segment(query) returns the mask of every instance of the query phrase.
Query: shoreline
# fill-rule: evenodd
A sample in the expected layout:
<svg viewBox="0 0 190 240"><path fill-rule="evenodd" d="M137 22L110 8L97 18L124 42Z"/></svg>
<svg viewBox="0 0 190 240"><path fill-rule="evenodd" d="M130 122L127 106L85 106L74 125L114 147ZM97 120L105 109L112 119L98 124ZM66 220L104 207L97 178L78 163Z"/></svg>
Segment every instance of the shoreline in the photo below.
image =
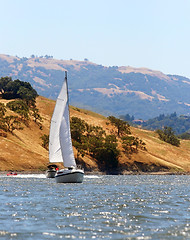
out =
<svg viewBox="0 0 190 240"><path fill-rule="evenodd" d="M109 173L109 174L104 172L96 171L87 171L86 170L85 175L190 175L190 172L166 172L162 171L154 172L138 172L126 171L122 173L117 174L115 173ZM37 171L37 170L32 171L27 170L17 171L16 170L12 172L15 172L20 175L25 174L45 174L45 171L40 171L42 170ZM12 171L0 171L0 175L2 175L6 174Z"/></svg>

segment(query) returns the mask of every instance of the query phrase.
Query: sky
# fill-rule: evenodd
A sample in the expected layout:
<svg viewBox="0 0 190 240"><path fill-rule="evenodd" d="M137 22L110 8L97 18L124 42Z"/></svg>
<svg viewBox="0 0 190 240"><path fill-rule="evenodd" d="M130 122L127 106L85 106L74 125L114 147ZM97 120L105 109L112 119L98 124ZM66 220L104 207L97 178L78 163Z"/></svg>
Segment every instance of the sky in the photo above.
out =
<svg viewBox="0 0 190 240"><path fill-rule="evenodd" d="M190 0L0 0L0 54L7 54L12 56L25 57L29 57L32 55L43 56L48 55L52 56L56 59L72 60L84 60L86 57L89 61L106 66L121 66L144 67L160 71L166 74L175 74L184 76L190 78Z"/></svg>

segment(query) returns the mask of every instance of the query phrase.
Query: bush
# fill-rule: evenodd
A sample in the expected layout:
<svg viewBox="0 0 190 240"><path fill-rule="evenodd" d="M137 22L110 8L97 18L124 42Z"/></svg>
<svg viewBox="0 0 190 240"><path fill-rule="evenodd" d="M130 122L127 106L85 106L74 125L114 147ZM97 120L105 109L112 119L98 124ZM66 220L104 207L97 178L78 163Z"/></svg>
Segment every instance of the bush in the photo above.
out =
<svg viewBox="0 0 190 240"><path fill-rule="evenodd" d="M41 138L43 142L42 143L42 147L43 147L47 150L48 150L49 142L49 135L44 134L44 135L39 138Z"/></svg>
<svg viewBox="0 0 190 240"><path fill-rule="evenodd" d="M20 122L18 117L16 116L15 116L9 115L11 116L6 116L3 118L4 128L5 126L5 131L7 131L11 133L13 133L14 130L19 129L17 130L21 130L24 128L21 126L21 122Z"/></svg>
<svg viewBox="0 0 190 240"><path fill-rule="evenodd" d="M138 148L139 148L146 151L147 150L145 146L146 145L142 140L137 137L131 136L124 136L120 139L122 139L122 146L125 152L125 153L130 154L135 153L133 152L138 152Z"/></svg>
<svg viewBox="0 0 190 240"><path fill-rule="evenodd" d="M160 139L175 146L179 147L180 145L180 141L174 133L174 132L171 127L169 127L165 126L164 129L165 130L161 130L159 129L155 131L158 133Z"/></svg>
<svg viewBox="0 0 190 240"><path fill-rule="evenodd" d="M23 121L25 121L29 120L29 108L27 104L22 100L14 100L16 101L12 101L8 103L7 102L7 107L11 110L17 113L21 116Z"/></svg>

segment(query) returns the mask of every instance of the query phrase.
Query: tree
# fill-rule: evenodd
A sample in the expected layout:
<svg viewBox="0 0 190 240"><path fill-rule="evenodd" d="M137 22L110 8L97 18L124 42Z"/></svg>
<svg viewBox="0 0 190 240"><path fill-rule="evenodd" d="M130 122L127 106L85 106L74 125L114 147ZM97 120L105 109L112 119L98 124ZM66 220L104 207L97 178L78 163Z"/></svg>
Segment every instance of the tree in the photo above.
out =
<svg viewBox="0 0 190 240"><path fill-rule="evenodd" d="M10 77L1 77L0 80L0 91L2 94L6 91L6 87L8 83L12 81L12 78Z"/></svg>
<svg viewBox="0 0 190 240"><path fill-rule="evenodd" d="M27 104L27 105L31 105L34 101L35 103L35 100L37 96L37 92L33 89L32 90L31 85L28 85L28 88L25 83L25 86L20 86L19 91L18 89L17 93L20 98L25 100Z"/></svg>
<svg viewBox="0 0 190 240"><path fill-rule="evenodd" d="M83 135L86 130L86 125L85 121L81 119L76 117L72 117L71 120L70 126L71 130L71 134L73 145L77 150L77 158L81 157L80 156L80 154L83 158L85 154L85 150L87 149L87 146L85 136L83 136Z"/></svg>
<svg viewBox="0 0 190 240"><path fill-rule="evenodd" d="M34 122L39 126L40 130L42 130L42 126L41 122L43 122L43 120L39 113L39 109L35 107L37 106L34 105L31 109L30 107L31 113L31 114L34 118Z"/></svg>
<svg viewBox="0 0 190 240"><path fill-rule="evenodd" d="M86 126L85 121L81 119L76 117L72 117L71 120L71 133L72 139L80 143L82 142L82 136L83 134L86 130Z"/></svg>
<svg viewBox="0 0 190 240"><path fill-rule="evenodd" d="M17 79L18 80L10 81L6 86L6 94L7 94L9 98L17 98L18 97L17 92L19 89L21 85L21 81ZM9 96L10 94L10 97Z"/></svg>
<svg viewBox="0 0 190 240"><path fill-rule="evenodd" d="M174 133L174 132L171 127L169 127L165 126L164 129L165 130L161 130L159 129L155 131L158 133L160 139L175 146L179 147L180 145L180 141Z"/></svg>
<svg viewBox="0 0 190 240"><path fill-rule="evenodd" d="M11 99L20 98L26 101L27 105L29 105L34 102L35 102L35 100L38 95L35 89L33 89L30 83L21 81L19 79L12 81L12 79L8 77L5 77L0 79L0 92L2 93L2 97L6 99Z"/></svg>
<svg viewBox="0 0 190 240"><path fill-rule="evenodd" d="M7 116L5 116L6 110L5 105L2 103L0 103L0 129L4 130L2 131L7 131L13 133L14 130L17 129L24 129L21 126L21 124L18 117L16 116L11 116L13 115Z"/></svg>
<svg viewBox="0 0 190 240"><path fill-rule="evenodd" d="M125 152L125 153L130 154L135 151L135 148L133 148L134 144L134 141L135 137L131 136L123 136L122 139L122 146Z"/></svg>
<svg viewBox="0 0 190 240"><path fill-rule="evenodd" d="M146 150L145 144L146 145L142 140L137 137L131 136L123 136L122 139L122 146L125 152L125 153L130 154L131 154L138 151L138 147L139 148L143 150Z"/></svg>
<svg viewBox="0 0 190 240"><path fill-rule="evenodd" d="M97 159L100 160L100 158L102 163L103 161L103 164L104 168L114 170L112 169L117 169L118 165L118 159L120 152L117 147L117 140L115 136L113 135L109 135L105 137L104 143L102 148L98 154L98 155Z"/></svg>
<svg viewBox="0 0 190 240"><path fill-rule="evenodd" d="M113 124L117 129L117 134L119 138L120 136L121 135L125 134L129 134L131 133L130 130L130 126L127 122L120 119L116 118L113 116L109 116L108 119L110 120L111 124Z"/></svg>
<svg viewBox="0 0 190 240"><path fill-rule="evenodd" d="M72 117L71 120L71 134L73 142L73 146L77 149L77 157L82 156L84 156L86 152L87 153L91 156L97 160L98 165L101 170L109 171L111 169L116 169L118 165L118 161L119 151L117 148L117 140L115 136L113 135L106 135L105 131L100 127L98 126L94 126L87 124L84 120L80 120L82 119L76 117Z"/></svg>
<svg viewBox="0 0 190 240"><path fill-rule="evenodd" d="M117 128L117 135L122 141L122 146L126 154L131 154L138 151L138 147L139 148L143 150L146 150L145 144L142 140L137 137L135 137L131 135L130 126L127 122L120 119L116 118L113 116L109 116L108 118L113 125Z"/></svg>
<svg viewBox="0 0 190 240"><path fill-rule="evenodd" d="M128 114L124 115L121 115L120 118L125 121L130 122L131 122L135 119L134 116L131 116Z"/></svg>

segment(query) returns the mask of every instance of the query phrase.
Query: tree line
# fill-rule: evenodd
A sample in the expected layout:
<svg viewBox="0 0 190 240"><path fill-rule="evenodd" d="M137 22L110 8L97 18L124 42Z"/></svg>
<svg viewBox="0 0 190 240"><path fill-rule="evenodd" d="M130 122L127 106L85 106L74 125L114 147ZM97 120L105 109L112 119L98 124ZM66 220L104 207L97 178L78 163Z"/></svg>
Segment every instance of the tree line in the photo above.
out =
<svg viewBox="0 0 190 240"><path fill-rule="evenodd" d="M139 125L143 128L154 131L155 130L159 135L159 137L166 140L169 137L163 137L163 134L168 136L168 131L171 136L175 135L175 137L182 139L190 140L190 116L182 115L178 116L176 112L174 112L174 113L166 115L165 114L161 114L157 117L150 119L146 121L140 120L135 120L133 115L132 117L128 114L120 116L123 119L129 122L130 122L131 125L135 126ZM172 140L168 142L174 145ZM160 137L160 132L163 132L162 136Z"/></svg>
<svg viewBox="0 0 190 240"><path fill-rule="evenodd" d="M130 129L130 125L126 122L113 116L109 116L107 119L107 125L112 125L112 130L111 134L106 133L106 131L102 127L98 126L93 126L81 119L76 117L71 117L71 133L73 145L77 150L77 158L83 157L86 153L87 154L96 159L100 170L105 171L117 171L119 163L119 157L122 150L128 156L133 153L137 152L139 148L145 150L146 150L145 143L140 139L136 137L132 136ZM120 140L122 143L122 149L119 147L118 143Z"/></svg>
<svg viewBox="0 0 190 240"><path fill-rule="evenodd" d="M172 128L176 135L180 135L186 132L190 132L190 116L182 115L178 116L176 112L166 115L164 114L160 114L159 116L152 119L146 120L148 121L143 121L141 124L142 127L150 130L154 130L161 129L165 126Z"/></svg>

